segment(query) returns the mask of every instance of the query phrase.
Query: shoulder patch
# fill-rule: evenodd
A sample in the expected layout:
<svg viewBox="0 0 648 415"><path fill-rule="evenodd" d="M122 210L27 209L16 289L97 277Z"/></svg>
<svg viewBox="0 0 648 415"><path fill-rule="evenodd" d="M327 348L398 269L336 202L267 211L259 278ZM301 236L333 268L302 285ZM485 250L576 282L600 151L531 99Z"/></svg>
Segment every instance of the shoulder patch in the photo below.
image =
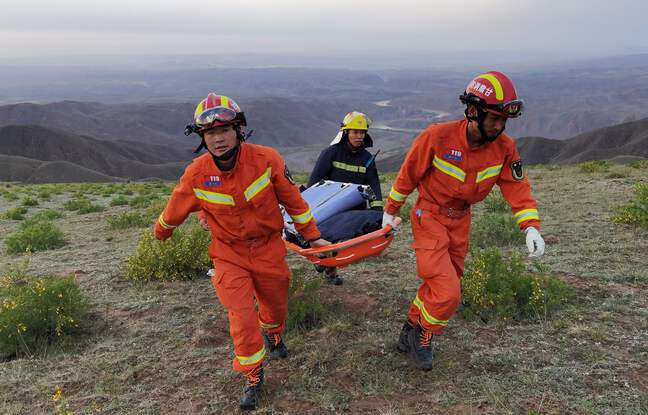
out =
<svg viewBox="0 0 648 415"><path fill-rule="evenodd" d="M296 185L296 183L293 178L290 171L289 170L287 166L286 165L284 172L284 174L287 179L291 184Z"/></svg>
<svg viewBox="0 0 648 415"><path fill-rule="evenodd" d="M520 181L524 179L524 173L522 163L523 162L519 159L512 162L510 166L512 173L513 178L518 181Z"/></svg>

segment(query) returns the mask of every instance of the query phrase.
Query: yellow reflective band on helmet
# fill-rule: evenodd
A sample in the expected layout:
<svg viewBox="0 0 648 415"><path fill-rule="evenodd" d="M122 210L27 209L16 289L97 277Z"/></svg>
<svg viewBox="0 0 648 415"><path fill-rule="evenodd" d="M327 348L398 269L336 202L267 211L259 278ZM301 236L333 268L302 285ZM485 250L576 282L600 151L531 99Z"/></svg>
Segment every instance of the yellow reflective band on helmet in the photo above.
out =
<svg viewBox="0 0 648 415"><path fill-rule="evenodd" d="M194 120L196 120L203 111L204 105L204 100L197 105L194 115Z"/></svg>
<svg viewBox="0 0 648 415"><path fill-rule="evenodd" d="M308 222L313 219L312 213L310 209L308 209L305 213L298 215L290 215L294 222L300 224L304 224Z"/></svg>
<svg viewBox="0 0 648 415"><path fill-rule="evenodd" d="M272 168L268 167L263 175L258 178L245 190L244 194L247 201L249 201L255 196L262 190L269 185L270 181L271 169Z"/></svg>
<svg viewBox="0 0 648 415"><path fill-rule="evenodd" d="M167 230L176 228L178 226L174 225L170 225L165 222L162 215L164 214L161 214L158 219L158 224L159 222L160 226Z"/></svg>
<svg viewBox="0 0 648 415"><path fill-rule="evenodd" d="M384 202L382 201L383 200L379 201L375 200L377 201L371 201L370 203L370 207L382 207L384 206Z"/></svg>
<svg viewBox="0 0 648 415"><path fill-rule="evenodd" d="M347 171L353 172L366 173L366 167L362 166L357 166L344 163L336 161L333 161L332 164L334 167Z"/></svg>
<svg viewBox="0 0 648 415"><path fill-rule="evenodd" d="M466 174L463 170L439 158L435 154L433 164L437 168L444 173L464 183Z"/></svg>
<svg viewBox="0 0 648 415"><path fill-rule="evenodd" d="M241 365L250 365L258 363L265 356L266 352L265 346L263 346L258 352L250 356L240 356L236 355L236 357Z"/></svg>
<svg viewBox="0 0 648 415"><path fill-rule="evenodd" d="M480 183L480 182L485 180L499 175L502 169L502 165L500 164L501 165L492 166L478 172L476 178L476 183Z"/></svg>
<svg viewBox="0 0 648 415"><path fill-rule="evenodd" d="M425 309L424 304L420 299L417 294L413 304L420 310L421 314L424 318L429 324L436 325L447 326L449 320L441 320L434 317Z"/></svg>
<svg viewBox="0 0 648 415"><path fill-rule="evenodd" d="M220 105L223 107L227 108L229 103L229 98L227 96L221 95L221 101Z"/></svg>
<svg viewBox="0 0 648 415"><path fill-rule="evenodd" d="M518 225L528 220L539 220L539 214L537 210L538 209L524 209L526 210L522 210L515 213L514 216L516 218L516 222Z"/></svg>
<svg viewBox="0 0 648 415"><path fill-rule="evenodd" d="M276 328L280 326L282 324L276 323L264 323L260 321L259 320L260 326L261 328L266 330Z"/></svg>
<svg viewBox="0 0 648 415"><path fill-rule="evenodd" d="M215 204L229 205L234 206L235 204L233 197L231 195L219 193L211 192L198 188L194 188L193 191L197 198Z"/></svg>
<svg viewBox="0 0 648 415"><path fill-rule="evenodd" d="M487 74L482 74L477 77L486 79L492 84L495 91L497 101L502 101L504 98L504 92L501 84L499 80L494 75L486 73Z"/></svg>
<svg viewBox="0 0 648 415"><path fill-rule="evenodd" d="M407 196L408 195L405 195L396 191L394 187L392 187L388 197L392 199L397 202L403 202L406 200Z"/></svg>

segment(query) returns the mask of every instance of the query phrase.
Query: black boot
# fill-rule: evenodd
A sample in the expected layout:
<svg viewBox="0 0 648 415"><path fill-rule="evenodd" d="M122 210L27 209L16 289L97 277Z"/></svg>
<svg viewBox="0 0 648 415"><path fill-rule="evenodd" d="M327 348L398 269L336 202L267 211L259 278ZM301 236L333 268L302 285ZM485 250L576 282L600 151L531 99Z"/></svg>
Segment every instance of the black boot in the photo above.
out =
<svg viewBox="0 0 648 415"><path fill-rule="evenodd" d="M334 285L342 285L344 281L342 277L340 277L337 273L337 269L334 267L327 267L324 272L325 278L327 282L328 283Z"/></svg>
<svg viewBox="0 0 648 415"><path fill-rule="evenodd" d="M280 334L276 333L271 334L265 331L261 331L263 336L265 345L267 350L271 357L278 358L286 358L288 355L288 351L282 339Z"/></svg>
<svg viewBox="0 0 648 415"><path fill-rule="evenodd" d="M433 335L429 330L423 329L419 324L408 333L408 338L409 352L418 368L424 370L430 370L432 367L433 352L431 343Z"/></svg>
<svg viewBox="0 0 648 415"><path fill-rule="evenodd" d="M259 402L262 391L262 387L264 382L263 366L260 366L246 373L245 372L246 382L240 401L240 408L246 410L255 410Z"/></svg>
<svg viewBox="0 0 648 415"><path fill-rule="evenodd" d="M409 339L408 341L409 332L414 328L414 324L407 320L404 324L400 333L397 348L401 352L409 352Z"/></svg>

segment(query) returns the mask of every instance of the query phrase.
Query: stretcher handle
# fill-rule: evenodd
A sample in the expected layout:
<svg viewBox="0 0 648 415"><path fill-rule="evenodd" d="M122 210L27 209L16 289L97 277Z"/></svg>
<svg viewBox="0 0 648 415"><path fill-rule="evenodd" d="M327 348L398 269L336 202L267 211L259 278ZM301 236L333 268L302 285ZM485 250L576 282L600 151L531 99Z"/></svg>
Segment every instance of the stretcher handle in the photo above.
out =
<svg viewBox="0 0 648 415"><path fill-rule="evenodd" d="M383 237L389 237L392 231L391 225L387 225L383 228L375 231L349 240L321 247L313 248L302 248L286 240L285 243L291 250L295 251L301 255L308 256L320 256L332 253L358 245L367 241Z"/></svg>

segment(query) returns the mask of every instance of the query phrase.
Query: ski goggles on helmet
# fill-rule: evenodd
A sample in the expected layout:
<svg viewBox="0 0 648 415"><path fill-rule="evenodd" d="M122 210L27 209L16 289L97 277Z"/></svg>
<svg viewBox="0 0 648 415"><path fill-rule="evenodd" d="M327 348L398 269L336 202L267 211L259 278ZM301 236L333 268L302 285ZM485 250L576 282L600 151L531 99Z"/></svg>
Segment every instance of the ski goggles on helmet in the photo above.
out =
<svg viewBox="0 0 648 415"><path fill-rule="evenodd" d="M516 118L523 114L524 105L522 100L515 100L500 104L486 104L482 106L486 111L493 112L508 118Z"/></svg>
<svg viewBox="0 0 648 415"><path fill-rule="evenodd" d="M202 129L212 127L216 123L220 123L224 124L229 123L233 121L237 118L237 112L231 108L223 107L215 107L204 111L194 119L195 126L199 129Z"/></svg>

